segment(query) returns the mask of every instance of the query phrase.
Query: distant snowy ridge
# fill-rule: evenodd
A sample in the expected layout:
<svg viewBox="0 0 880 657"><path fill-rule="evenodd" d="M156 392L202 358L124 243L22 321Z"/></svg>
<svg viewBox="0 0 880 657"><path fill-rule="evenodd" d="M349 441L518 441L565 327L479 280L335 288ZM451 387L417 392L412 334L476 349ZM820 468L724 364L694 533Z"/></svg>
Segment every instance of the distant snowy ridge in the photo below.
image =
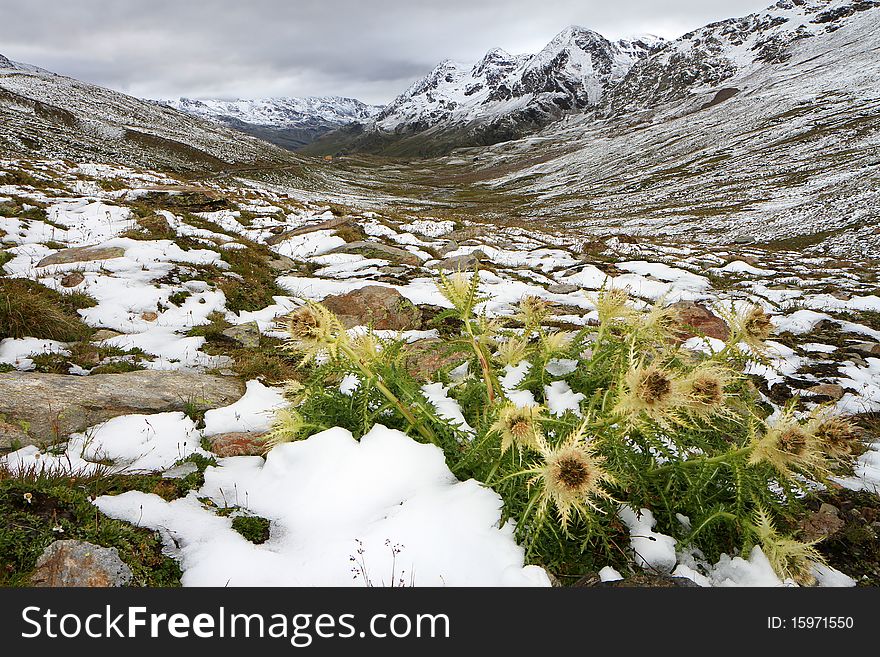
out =
<svg viewBox="0 0 880 657"><path fill-rule="evenodd" d="M381 110L381 106L372 106L355 99L340 97L280 97L252 100L201 100L186 98L161 101L165 105L195 115L214 120L232 118L251 124L278 127L290 127L315 119L342 125L354 122L369 120Z"/></svg>
<svg viewBox="0 0 880 657"><path fill-rule="evenodd" d="M224 100L208 99L202 100L186 98L160 101L163 105L252 134L287 148L298 148L312 141L320 135L343 126L367 122L380 111L381 107L366 104L356 99L340 97L279 97L253 100Z"/></svg>

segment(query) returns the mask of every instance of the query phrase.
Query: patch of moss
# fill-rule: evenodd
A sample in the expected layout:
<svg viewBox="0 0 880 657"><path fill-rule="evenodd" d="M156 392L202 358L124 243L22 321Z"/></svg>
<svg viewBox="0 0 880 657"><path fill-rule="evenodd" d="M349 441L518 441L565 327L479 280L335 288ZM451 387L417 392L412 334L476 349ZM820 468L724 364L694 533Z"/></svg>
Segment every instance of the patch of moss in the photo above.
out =
<svg viewBox="0 0 880 657"><path fill-rule="evenodd" d="M270 521L262 517L240 515L233 518L231 527L246 539L255 544L260 544L264 543L269 539L270 533Z"/></svg>

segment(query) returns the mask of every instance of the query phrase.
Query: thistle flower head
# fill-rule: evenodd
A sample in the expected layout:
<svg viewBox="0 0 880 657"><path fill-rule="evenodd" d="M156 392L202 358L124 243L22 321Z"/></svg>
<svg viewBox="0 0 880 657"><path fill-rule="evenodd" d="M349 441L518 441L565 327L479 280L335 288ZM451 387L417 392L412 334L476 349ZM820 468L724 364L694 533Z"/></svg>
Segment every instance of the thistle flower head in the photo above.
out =
<svg viewBox="0 0 880 657"><path fill-rule="evenodd" d="M502 440L501 447L503 453L515 445L519 450L527 449L538 450L542 434L539 422L542 416L543 406L528 406L520 408L510 402L501 408L497 419L490 428L490 433L500 434Z"/></svg>
<svg viewBox="0 0 880 657"><path fill-rule="evenodd" d="M320 353L327 350L333 358L337 357L339 344L347 339L347 334L343 326L334 313L319 303L309 302L286 316L285 324L288 335L288 348L303 354L303 364L314 358Z"/></svg>
<svg viewBox="0 0 880 657"><path fill-rule="evenodd" d="M638 365L630 368L624 377L622 390L615 409L616 412L634 419L641 414L662 424L666 424L675 418L676 410L688 400L680 393L680 384L671 372L653 364L651 365Z"/></svg>
<svg viewBox="0 0 880 657"><path fill-rule="evenodd" d="M772 335L774 328L770 316L759 306L749 305L734 311L721 312L722 316L729 323L731 330L731 340L734 344L740 342L744 343L755 352L760 354L767 351L766 341Z"/></svg>
<svg viewBox="0 0 880 657"><path fill-rule="evenodd" d="M372 331L356 336L351 342L351 351L360 359L362 363L369 365L377 362L382 359L383 346L381 341Z"/></svg>
<svg viewBox="0 0 880 657"><path fill-rule="evenodd" d="M731 374L723 368L716 365L701 365L696 368L682 380L681 390L690 411L699 414L708 414L718 411L723 407L725 399L725 389L731 381Z"/></svg>
<svg viewBox="0 0 880 657"><path fill-rule="evenodd" d="M806 543L779 534L771 517L765 509L759 507L754 514L752 529L760 542L763 551L774 570L782 579L790 578L802 584L811 585L815 583L815 578L811 570L814 565L826 563L824 558L815 547L817 541Z"/></svg>
<svg viewBox="0 0 880 657"><path fill-rule="evenodd" d="M540 448L542 462L534 466L535 475L529 484L539 486L539 515L544 516L551 505L555 508L562 525L566 530L573 514L587 517L591 510L602 513L595 501L611 498L604 486L613 483L613 478L604 468L604 459L594 452L594 443L585 439L586 422L559 446L550 447L542 438Z"/></svg>
<svg viewBox="0 0 880 657"><path fill-rule="evenodd" d="M752 448L749 463L753 465L763 462L770 464L779 474L787 479L791 479L796 472L812 476L824 477L827 473L825 459L818 441L808 426L801 425L794 416L792 411L788 408L772 426L766 426L763 435L753 437L751 444Z"/></svg>
<svg viewBox="0 0 880 657"><path fill-rule="evenodd" d="M517 314L513 317L522 322L528 329L537 327L543 324L550 312L548 302L536 296L527 296L522 298L519 304Z"/></svg>
<svg viewBox="0 0 880 657"><path fill-rule="evenodd" d="M573 343L575 336L575 332L565 331L553 331L542 336L541 343L543 354L549 357L565 353Z"/></svg>
<svg viewBox="0 0 880 657"><path fill-rule="evenodd" d="M629 295L626 289L618 288L608 288L600 291L594 300L599 318L600 323L604 324L615 320L632 318L639 314L635 310L627 306Z"/></svg>
<svg viewBox="0 0 880 657"><path fill-rule="evenodd" d="M852 457L856 456L864 452L865 446L861 439L862 435L861 430L845 418L831 413L824 409L815 412L807 424L807 428L814 436L825 452L830 458L843 462L851 461Z"/></svg>
<svg viewBox="0 0 880 657"><path fill-rule="evenodd" d="M524 336L517 336L509 338L500 344L494 356L495 360L502 365L515 366L527 358L531 350L528 338Z"/></svg>
<svg viewBox="0 0 880 657"><path fill-rule="evenodd" d="M460 318L465 319L469 318L475 306L484 300L479 294L480 276L477 268L471 276L459 271L449 275L441 271L436 282L437 289L456 310L459 314Z"/></svg>

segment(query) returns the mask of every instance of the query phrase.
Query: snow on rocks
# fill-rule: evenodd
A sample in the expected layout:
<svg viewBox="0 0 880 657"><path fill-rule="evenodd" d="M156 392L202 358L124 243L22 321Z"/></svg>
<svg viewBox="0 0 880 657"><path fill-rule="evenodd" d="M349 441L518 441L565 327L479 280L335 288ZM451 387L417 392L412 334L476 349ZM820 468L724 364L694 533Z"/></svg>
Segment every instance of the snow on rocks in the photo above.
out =
<svg viewBox="0 0 880 657"><path fill-rule="evenodd" d="M541 568L523 565L524 550L515 543L509 523L499 527L501 498L473 480L458 482L447 468L439 448L418 443L398 431L376 426L358 442L345 429L330 429L299 442L277 446L264 460L258 457L232 457L205 471L205 485L196 493L169 503L154 495L135 492L100 497L94 502L104 514L158 530L182 567L184 586L342 586L391 585L392 570L408 586L549 586L549 578ZM220 516L202 505L198 497L209 497L219 506L232 504L271 521L270 539L262 545L253 544L231 529L231 518ZM352 573L353 564L360 565L362 574Z"/></svg>

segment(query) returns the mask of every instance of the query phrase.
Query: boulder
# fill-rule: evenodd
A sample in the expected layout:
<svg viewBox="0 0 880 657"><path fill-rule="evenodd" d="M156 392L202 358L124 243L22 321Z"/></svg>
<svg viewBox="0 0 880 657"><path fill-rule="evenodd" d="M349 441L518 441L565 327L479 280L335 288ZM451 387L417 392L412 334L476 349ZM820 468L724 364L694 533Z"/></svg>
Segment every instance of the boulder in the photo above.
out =
<svg viewBox="0 0 880 657"><path fill-rule="evenodd" d="M845 392L843 387L837 384L829 384L825 383L814 386L807 389L808 392L814 395L822 396L831 398L833 400L838 400L842 398Z"/></svg>
<svg viewBox="0 0 880 657"><path fill-rule="evenodd" d="M860 342L849 346L853 349L870 356L880 356L880 343L864 342Z"/></svg>
<svg viewBox="0 0 880 657"><path fill-rule="evenodd" d="M360 241L344 244L333 249L328 253L353 253L362 255L366 257L385 259L396 263L417 266L421 264L421 259L411 252L403 248L386 245L378 242Z"/></svg>
<svg viewBox="0 0 880 657"><path fill-rule="evenodd" d="M483 260L487 258L486 254L479 249L467 254L449 257L442 260L432 265L431 268L439 270L450 271L472 271Z"/></svg>
<svg viewBox="0 0 880 657"><path fill-rule="evenodd" d="M80 284L85 280L84 275L80 272L70 272L61 279L61 285L66 288L76 287Z"/></svg>
<svg viewBox="0 0 880 657"><path fill-rule="evenodd" d="M0 411L8 423L28 428L26 444L42 445L57 442L72 433L78 432L117 416L129 414L145 414L192 410L201 411L228 405L238 400L244 394L244 386L238 379L188 372L143 370L134 372L80 376L23 372L0 373Z"/></svg>
<svg viewBox="0 0 880 657"><path fill-rule="evenodd" d="M669 305L677 312L676 333L682 341L695 336L716 338L725 342L729 337L729 329L725 321L713 313L703 305L688 301L683 301Z"/></svg>
<svg viewBox="0 0 880 657"><path fill-rule="evenodd" d="M349 223L353 219L350 217L333 217L333 218L322 222L285 231L275 234L265 240L267 245L275 245L293 237L322 230L328 230L336 228Z"/></svg>
<svg viewBox="0 0 880 657"><path fill-rule="evenodd" d="M67 248L45 257L37 263L36 267L43 267L53 265L59 265L90 261L112 259L125 256L125 248L119 247L85 246L87 247L75 247Z"/></svg>
<svg viewBox="0 0 880 657"><path fill-rule="evenodd" d="M130 583L133 576L132 571L121 559L116 548L105 548L87 542L76 540L58 540L49 545L39 558L31 577L31 585L35 587L121 587Z"/></svg>
<svg viewBox="0 0 880 657"><path fill-rule="evenodd" d="M420 328L422 320L421 311L404 297L394 288L370 285L345 294L326 297L321 303L337 315L346 328L363 325L379 330L416 330Z"/></svg>

